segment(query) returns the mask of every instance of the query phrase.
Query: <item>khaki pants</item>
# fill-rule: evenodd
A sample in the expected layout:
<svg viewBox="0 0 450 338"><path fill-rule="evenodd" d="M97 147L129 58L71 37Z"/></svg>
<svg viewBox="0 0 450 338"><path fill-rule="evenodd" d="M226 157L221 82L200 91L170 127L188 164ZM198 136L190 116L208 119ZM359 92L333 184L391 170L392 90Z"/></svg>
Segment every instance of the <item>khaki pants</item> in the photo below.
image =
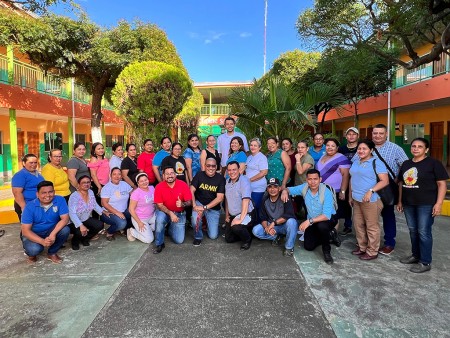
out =
<svg viewBox="0 0 450 338"><path fill-rule="evenodd" d="M361 251L363 251L372 256L378 254L380 243L380 226L379 219L383 205L380 199L376 202L370 202L372 203L354 201L353 208L353 223L358 244Z"/></svg>

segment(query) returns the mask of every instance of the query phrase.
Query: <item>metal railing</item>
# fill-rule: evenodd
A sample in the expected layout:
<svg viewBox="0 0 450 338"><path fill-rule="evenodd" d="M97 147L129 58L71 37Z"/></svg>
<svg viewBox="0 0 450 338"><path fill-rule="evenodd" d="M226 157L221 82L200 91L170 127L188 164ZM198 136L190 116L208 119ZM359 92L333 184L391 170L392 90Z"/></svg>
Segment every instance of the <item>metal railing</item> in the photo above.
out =
<svg viewBox="0 0 450 338"><path fill-rule="evenodd" d="M230 114L231 110L230 106L227 104L212 104L211 106L208 104L204 104L201 108L201 116L226 116ZM211 112L210 110L211 107Z"/></svg>

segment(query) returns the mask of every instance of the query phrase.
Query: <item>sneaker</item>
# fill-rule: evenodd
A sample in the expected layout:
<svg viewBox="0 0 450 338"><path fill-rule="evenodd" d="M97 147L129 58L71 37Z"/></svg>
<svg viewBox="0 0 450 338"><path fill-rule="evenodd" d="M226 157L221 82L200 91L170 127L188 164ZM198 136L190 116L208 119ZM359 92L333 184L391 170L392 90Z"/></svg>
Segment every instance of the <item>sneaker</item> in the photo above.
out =
<svg viewBox="0 0 450 338"><path fill-rule="evenodd" d="M383 255L387 255L387 256L389 255L394 251L394 247L388 246L383 246L379 251L379 253Z"/></svg>
<svg viewBox="0 0 450 338"><path fill-rule="evenodd" d="M351 227L345 227L341 233L339 234L342 236L347 236L347 235L352 233L352 231Z"/></svg>
<svg viewBox="0 0 450 338"><path fill-rule="evenodd" d="M132 235L131 228L128 228L126 231L128 241L134 241L137 239Z"/></svg>
<svg viewBox="0 0 450 338"><path fill-rule="evenodd" d="M405 257L399 260L403 264L414 264L419 263L419 259L412 255Z"/></svg>
<svg viewBox="0 0 450 338"><path fill-rule="evenodd" d="M340 247L341 245L341 241L338 234L336 229L332 229L330 232L330 243L331 243L337 246L335 247Z"/></svg>
<svg viewBox="0 0 450 338"><path fill-rule="evenodd" d="M272 242L272 246L279 246L282 242L282 236L278 235L277 235L275 239Z"/></svg>
<svg viewBox="0 0 450 338"><path fill-rule="evenodd" d="M294 255L294 250L293 248L291 249L284 249L283 252L283 256L288 257L290 257Z"/></svg>
<svg viewBox="0 0 450 338"><path fill-rule="evenodd" d="M323 253L324 257L324 261L328 264L333 264L334 261L331 255L331 253Z"/></svg>
<svg viewBox="0 0 450 338"><path fill-rule="evenodd" d="M194 239L193 244L193 245L197 247L201 245L202 240L200 239Z"/></svg>
<svg viewBox="0 0 450 338"><path fill-rule="evenodd" d="M414 273L422 273L431 270L431 264L427 264L419 263L410 268L410 271Z"/></svg>

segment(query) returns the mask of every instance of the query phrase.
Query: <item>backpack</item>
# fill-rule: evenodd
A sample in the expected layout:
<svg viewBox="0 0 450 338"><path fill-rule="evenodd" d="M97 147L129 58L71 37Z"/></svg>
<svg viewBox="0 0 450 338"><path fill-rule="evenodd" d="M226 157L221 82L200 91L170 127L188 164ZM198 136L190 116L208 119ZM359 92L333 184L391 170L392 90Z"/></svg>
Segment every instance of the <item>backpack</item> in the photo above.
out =
<svg viewBox="0 0 450 338"><path fill-rule="evenodd" d="M329 185L325 183L320 183L319 188L319 200L322 205L323 205L324 201L325 189L329 189L332 194L333 202L333 206L336 212L337 212L338 208L338 206L336 194L335 189ZM309 187L306 183L301 193L304 199L305 199Z"/></svg>

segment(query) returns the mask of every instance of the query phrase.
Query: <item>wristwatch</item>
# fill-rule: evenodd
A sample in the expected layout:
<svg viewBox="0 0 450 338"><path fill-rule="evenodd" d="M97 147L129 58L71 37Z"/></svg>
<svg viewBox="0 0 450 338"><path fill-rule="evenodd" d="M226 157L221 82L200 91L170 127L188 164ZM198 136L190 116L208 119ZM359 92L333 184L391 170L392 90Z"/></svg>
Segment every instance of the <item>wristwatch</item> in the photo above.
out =
<svg viewBox="0 0 450 338"><path fill-rule="evenodd" d="M314 224L313 218L310 218L309 220L309 224L312 225Z"/></svg>
<svg viewBox="0 0 450 338"><path fill-rule="evenodd" d="M345 194L345 190L341 190L341 193L344 194Z"/></svg>
<svg viewBox="0 0 450 338"><path fill-rule="evenodd" d="M205 210L209 209L208 208L207 205L204 205L203 208Z"/></svg>
<svg viewBox="0 0 450 338"><path fill-rule="evenodd" d="M372 193L376 193L375 192L372 188L368 190Z"/></svg>

